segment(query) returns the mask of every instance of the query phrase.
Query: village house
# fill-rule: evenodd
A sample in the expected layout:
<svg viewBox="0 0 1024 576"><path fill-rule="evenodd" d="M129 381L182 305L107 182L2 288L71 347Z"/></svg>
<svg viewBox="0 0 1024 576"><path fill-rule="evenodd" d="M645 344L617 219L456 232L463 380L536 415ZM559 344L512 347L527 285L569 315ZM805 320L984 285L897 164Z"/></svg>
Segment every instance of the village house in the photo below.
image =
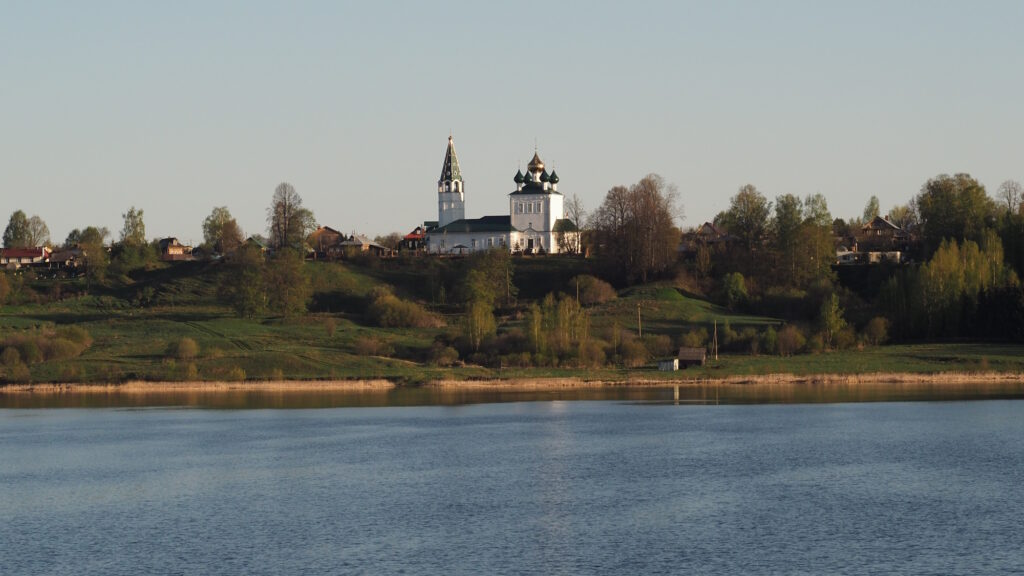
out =
<svg viewBox="0 0 1024 576"><path fill-rule="evenodd" d="M192 260L192 247L181 244L177 238L169 237L160 240L158 244L160 253L160 259L164 261L179 261Z"/></svg>
<svg viewBox="0 0 1024 576"><path fill-rule="evenodd" d="M12 270L18 269L25 266L47 263L53 250L47 247L34 247L32 248L7 248L0 250L0 266Z"/></svg>
<svg viewBox="0 0 1024 576"><path fill-rule="evenodd" d="M436 227L425 226L426 233L423 241L426 251L435 254L461 254L499 248L515 253L537 254L562 252L568 247L579 246L579 233L575 225L564 220L564 197L558 190L559 177L554 171L548 172L536 151L525 173L518 171L513 179L517 188L509 194L509 215L495 215L472 219L465 218L465 198L464 183L452 140L450 136L438 185L438 221Z"/></svg>
<svg viewBox="0 0 1024 576"><path fill-rule="evenodd" d="M320 226L309 236L309 243L316 259L336 259L343 256L343 248L342 243L347 239L344 234L332 228L325 226Z"/></svg>
<svg viewBox="0 0 1024 576"><path fill-rule="evenodd" d="M354 234L341 242L339 246L345 258L350 258L362 254L371 254L378 257L389 256L391 251L386 247L376 243L363 236Z"/></svg>

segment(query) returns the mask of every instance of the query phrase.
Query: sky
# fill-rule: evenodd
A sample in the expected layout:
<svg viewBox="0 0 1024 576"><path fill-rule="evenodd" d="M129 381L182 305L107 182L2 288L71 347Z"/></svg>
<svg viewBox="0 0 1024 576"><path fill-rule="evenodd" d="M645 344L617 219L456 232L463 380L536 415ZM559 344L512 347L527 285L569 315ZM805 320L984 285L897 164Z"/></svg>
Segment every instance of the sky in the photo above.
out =
<svg viewBox="0 0 1024 576"><path fill-rule="evenodd" d="M560 176L559 192L578 195L588 210L597 209L609 189L657 172L678 190L683 227L698 225L726 208L739 187L751 182L766 196L824 194L834 217L858 216L872 194L884 210L912 199L926 180L939 174L968 172L994 195L1001 181L1024 180L1024 2L861 1L553 2L262 2L258 1L62 2L7 0L0 6L0 211L40 215L58 243L74 228L106 225L116 236L128 207L143 208L147 235L202 242L201 222L215 206L227 206L247 234L266 233L266 211L278 183L290 182L321 225L371 236L410 229L437 216L437 183L449 134L453 134L465 184L466 217L507 213L513 175L537 152Z"/></svg>

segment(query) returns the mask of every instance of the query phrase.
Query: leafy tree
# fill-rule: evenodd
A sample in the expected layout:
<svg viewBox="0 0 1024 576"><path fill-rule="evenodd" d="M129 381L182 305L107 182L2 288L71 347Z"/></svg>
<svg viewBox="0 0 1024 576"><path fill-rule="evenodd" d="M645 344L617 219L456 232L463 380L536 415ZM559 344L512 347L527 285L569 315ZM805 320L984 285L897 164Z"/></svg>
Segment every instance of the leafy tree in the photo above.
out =
<svg viewBox="0 0 1024 576"><path fill-rule="evenodd" d="M241 229L226 207L215 207L203 223L204 243L218 253L224 254L232 252L240 246L243 240Z"/></svg>
<svg viewBox="0 0 1024 576"><path fill-rule="evenodd" d="M287 317L305 312L311 295L311 283L306 265L301 254L293 249L285 248L278 251L268 263L266 270L265 279L267 290L267 299L270 310Z"/></svg>
<svg viewBox="0 0 1024 576"><path fill-rule="evenodd" d="M659 176L650 174L629 188L618 186L609 190L604 201L592 218L591 224L596 237L595 251L611 269L623 275L627 281L647 281L649 277L666 271L675 261L679 235L675 222L678 212L676 206L677 192Z"/></svg>
<svg viewBox="0 0 1024 576"><path fill-rule="evenodd" d="M888 213L888 218L891 223L904 230L912 230L917 224L917 214L912 203L894 206Z"/></svg>
<svg viewBox="0 0 1024 576"><path fill-rule="evenodd" d="M392 250L398 250L403 239L403 235L397 232L393 232L386 235L380 235L374 238L374 242Z"/></svg>
<svg viewBox="0 0 1024 576"><path fill-rule="evenodd" d="M871 222L876 217L880 215L880 210L879 201L876 196L872 195L865 207L863 213L863 222Z"/></svg>
<svg viewBox="0 0 1024 576"><path fill-rule="evenodd" d="M105 276L109 261L107 251L104 243L110 232L104 227L89 226L82 230L74 229L69 233L64 245L67 249L78 247L83 251L88 289L94 283L101 282Z"/></svg>
<svg viewBox="0 0 1024 576"><path fill-rule="evenodd" d="M222 301L231 306L239 316L251 318L263 312L266 308L267 301L265 289L265 274L266 264L264 256L259 248L249 244L244 244L237 250L226 258L226 270L222 276L218 291L218 295Z"/></svg>
<svg viewBox="0 0 1024 576"><path fill-rule="evenodd" d="M726 305L731 310L735 310L746 303L748 297L745 280L742 274L738 272L734 272L725 275L723 282L723 289L725 296Z"/></svg>
<svg viewBox="0 0 1024 576"><path fill-rule="evenodd" d="M833 293L828 296L822 304L819 315L819 322L826 346L831 346L837 334L846 326L846 322L843 317L844 311L840 306L838 296Z"/></svg>
<svg viewBox="0 0 1024 576"><path fill-rule="evenodd" d="M29 242L28 219L22 210L17 210L11 214L7 227L3 234L3 243L5 248L29 247Z"/></svg>
<svg viewBox="0 0 1024 576"><path fill-rule="evenodd" d="M275 190L268 212L267 220L269 226L270 246L275 249L289 247L295 250L301 250L305 239L317 226L312 212L302 206L302 199L290 183L281 183Z"/></svg>
<svg viewBox="0 0 1024 576"><path fill-rule="evenodd" d="M730 200L730 208L723 214L721 221L731 234L739 238L748 252L752 252L759 246L768 226L768 220L771 209L771 204L751 183L741 187L737 193Z"/></svg>
<svg viewBox="0 0 1024 576"><path fill-rule="evenodd" d="M146 242L145 226L143 218L143 210L132 206L126 213L122 214L124 224L120 234L121 243L126 246L138 247L144 245Z"/></svg>
<svg viewBox="0 0 1024 576"><path fill-rule="evenodd" d="M774 247L781 257L785 271L791 281L795 280L797 273L797 260L802 250L800 243L801 237L801 228L803 224L803 207L800 198L791 194L787 194L775 198L775 215L771 225Z"/></svg>
<svg viewBox="0 0 1024 576"><path fill-rule="evenodd" d="M459 287L459 293L463 302L468 303L480 299L488 301L493 305L500 302L507 307L512 305L518 294L518 289L514 283L514 268L511 256L507 250L499 249L493 249L475 253L464 261L464 269Z"/></svg>
<svg viewBox="0 0 1024 576"><path fill-rule="evenodd" d="M929 254L937 248L944 239L952 239L957 241L972 240L976 242L980 240L994 212L994 204L987 194L984 187L969 175L960 173L952 176L943 174L927 181L916 198L926 249Z"/></svg>

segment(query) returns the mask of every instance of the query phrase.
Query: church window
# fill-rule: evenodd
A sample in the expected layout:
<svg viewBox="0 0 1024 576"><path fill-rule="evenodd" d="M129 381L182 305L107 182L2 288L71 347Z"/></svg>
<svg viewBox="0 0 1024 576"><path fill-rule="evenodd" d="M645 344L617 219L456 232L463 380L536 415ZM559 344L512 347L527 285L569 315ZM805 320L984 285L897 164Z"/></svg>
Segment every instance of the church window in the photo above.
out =
<svg viewBox="0 0 1024 576"><path fill-rule="evenodd" d="M477 246L477 239L473 238L472 240L471 238L471 247L475 250Z"/></svg>
<svg viewBox="0 0 1024 576"><path fill-rule="evenodd" d="M489 248L494 246L494 239L493 237L489 237L487 241L487 245Z"/></svg>

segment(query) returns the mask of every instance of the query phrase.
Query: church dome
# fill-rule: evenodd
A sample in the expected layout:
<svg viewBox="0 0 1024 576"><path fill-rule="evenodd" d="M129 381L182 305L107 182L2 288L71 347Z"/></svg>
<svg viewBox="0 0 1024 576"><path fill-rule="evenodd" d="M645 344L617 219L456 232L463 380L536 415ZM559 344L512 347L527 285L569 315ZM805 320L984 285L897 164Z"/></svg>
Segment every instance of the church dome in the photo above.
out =
<svg viewBox="0 0 1024 576"><path fill-rule="evenodd" d="M541 173L540 177L540 181L543 182L548 182L549 180L549 176L546 170Z"/></svg>
<svg viewBox="0 0 1024 576"><path fill-rule="evenodd" d="M532 172L527 172L524 177L524 182L528 183L533 182L534 182L534 180Z"/></svg>
<svg viewBox="0 0 1024 576"><path fill-rule="evenodd" d="M521 171L522 170L517 170L517 172L514 178L514 182L518 184L522 184L524 181L524 177Z"/></svg>
<svg viewBox="0 0 1024 576"><path fill-rule="evenodd" d="M539 172L544 170L544 163L539 157L538 153L536 151L533 158L530 162L527 169L531 172Z"/></svg>
<svg viewBox="0 0 1024 576"><path fill-rule="evenodd" d="M549 182L553 184L557 184L559 181L559 179L556 172L553 170L550 175L549 180Z"/></svg>

